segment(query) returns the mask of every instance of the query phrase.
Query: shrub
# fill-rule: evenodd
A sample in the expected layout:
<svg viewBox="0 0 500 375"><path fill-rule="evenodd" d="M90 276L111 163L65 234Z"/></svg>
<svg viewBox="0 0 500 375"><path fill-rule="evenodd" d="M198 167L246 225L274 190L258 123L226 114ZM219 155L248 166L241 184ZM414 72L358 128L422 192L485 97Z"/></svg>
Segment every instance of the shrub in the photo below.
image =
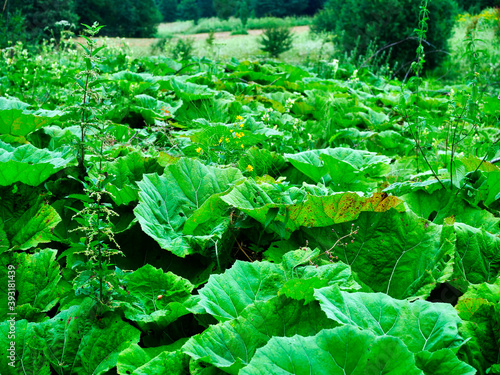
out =
<svg viewBox="0 0 500 375"><path fill-rule="evenodd" d="M22 15L20 11L17 11L12 14L7 15L6 13L5 17L0 17L0 30L4 30L0 34L0 49L13 45L18 41L25 42L26 38L26 34L25 30L26 26L26 18Z"/></svg>
<svg viewBox="0 0 500 375"><path fill-rule="evenodd" d="M271 57L278 57L280 54L289 50L292 48L293 39L293 35L289 27L283 26L273 26L264 30L260 43L262 45L261 50L269 53Z"/></svg>
<svg viewBox="0 0 500 375"><path fill-rule="evenodd" d="M170 37L158 38L156 42L151 45L151 54L154 55L159 55L165 53L167 50L171 41L172 37L173 36L168 36Z"/></svg>
<svg viewBox="0 0 500 375"><path fill-rule="evenodd" d="M172 51L172 56L174 59L183 60L187 60L191 57L194 50L193 43L194 45L194 40L190 38L185 38L187 39L179 39L174 47Z"/></svg>
<svg viewBox="0 0 500 375"><path fill-rule="evenodd" d="M378 49L392 45L390 54L391 64L397 64L402 74L406 72L416 57L416 50L418 43L414 29L418 27L420 0L328 0L323 11L316 16L313 25L313 32L330 32L336 34L338 43L344 52L352 51L357 47L357 54L364 55L370 43L375 43ZM428 8L430 12L426 43L424 41L426 57L426 68L432 68L438 65L446 55L447 41L450 36L458 8L456 0L442 0L429 2Z"/></svg>

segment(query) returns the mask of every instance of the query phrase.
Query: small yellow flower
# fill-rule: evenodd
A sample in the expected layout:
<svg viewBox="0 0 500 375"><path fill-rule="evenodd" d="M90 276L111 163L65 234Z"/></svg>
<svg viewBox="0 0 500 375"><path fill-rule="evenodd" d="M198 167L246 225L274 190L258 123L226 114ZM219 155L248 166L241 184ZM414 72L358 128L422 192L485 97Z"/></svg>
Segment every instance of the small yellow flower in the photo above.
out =
<svg viewBox="0 0 500 375"><path fill-rule="evenodd" d="M237 118L236 119L241 121L242 119L243 121L243 117L239 115L235 117Z"/></svg>
<svg viewBox="0 0 500 375"><path fill-rule="evenodd" d="M244 148L244 146L245 145L241 144L241 148Z"/></svg>
<svg viewBox="0 0 500 375"><path fill-rule="evenodd" d="M240 124L239 127L242 128L244 127L244 124Z"/></svg>
<svg viewBox="0 0 500 375"><path fill-rule="evenodd" d="M202 148L200 147L199 146L196 150L197 153L201 153L202 152Z"/></svg>
<svg viewBox="0 0 500 375"><path fill-rule="evenodd" d="M232 129L229 131L232 133L235 131Z"/></svg>
<svg viewBox="0 0 500 375"><path fill-rule="evenodd" d="M227 144L228 143L230 142L230 139L228 138L225 139Z"/></svg>
<svg viewBox="0 0 500 375"><path fill-rule="evenodd" d="M251 172L255 169L250 165L248 165L246 169L248 172Z"/></svg>
<svg viewBox="0 0 500 375"><path fill-rule="evenodd" d="M222 143L223 139L223 138L222 136L219 140L219 143Z"/></svg>

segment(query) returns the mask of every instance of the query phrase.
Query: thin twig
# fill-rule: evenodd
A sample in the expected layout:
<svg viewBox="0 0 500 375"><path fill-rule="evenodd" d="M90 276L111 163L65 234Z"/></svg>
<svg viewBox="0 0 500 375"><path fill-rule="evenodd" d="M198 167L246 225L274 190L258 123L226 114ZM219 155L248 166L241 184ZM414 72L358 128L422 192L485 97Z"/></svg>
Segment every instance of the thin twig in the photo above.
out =
<svg viewBox="0 0 500 375"><path fill-rule="evenodd" d="M250 257L244 250L241 245L238 241L236 237L236 235L235 237L233 233L233 236L240 251L241 250L244 254L247 258L248 258L250 262L253 262L254 260L250 258Z"/></svg>
<svg viewBox="0 0 500 375"><path fill-rule="evenodd" d="M366 63L383 51L394 46L409 40L418 40L418 38L414 37L408 37L404 39L387 45L379 49L367 59L365 60L361 66L361 68L365 66ZM421 40L426 43L426 44L435 48L437 48L436 47L427 41L423 39Z"/></svg>

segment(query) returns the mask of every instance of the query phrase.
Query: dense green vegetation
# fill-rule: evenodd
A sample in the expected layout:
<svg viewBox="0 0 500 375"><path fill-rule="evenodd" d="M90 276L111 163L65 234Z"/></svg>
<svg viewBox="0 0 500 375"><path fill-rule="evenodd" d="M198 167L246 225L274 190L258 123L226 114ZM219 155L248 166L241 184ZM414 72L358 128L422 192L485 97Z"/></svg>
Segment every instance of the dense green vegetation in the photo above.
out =
<svg viewBox="0 0 500 375"><path fill-rule="evenodd" d="M385 54L389 54L389 59L404 75L415 58L415 54L419 41L413 32L418 23L421 0L409 0L405 1L397 0L386 1L372 0L328 0L323 11L317 15L314 27L317 32L331 32L337 35L340 44L345 51L357 51L354 53L366 55L369 48L373 52L383 48ZM446 57L447 45L458 10L455 0L444 0L440 1L429 1L428 10L431 15L427 23L426 36L426 66L433 68ZM383 2L384 12L379 12ZM387 46L391 46L390 51Z"/></svg>
<svg viewBox="0 0 500 375"><path fill-rule="evenodd" d="M281 61L198 56L175 60L164 55L132 57L126 48L111 48L95 37L106 28L88 26L79 46L65 34L30 50L21 41L1 50L0 73L0 347L8 348L0 357L1 374L211 374L328 374L483 375L500 373L500 325L500 65L498 57L499 13L491 8L477 16L460 15L451 44L454 54L436 69L425 71L427 22L425 0L413 26L418 41L413 63L404 80L382 62L340 50L295 65ZM332 40L325 35L320 49ZM437 79L445 70L448 80Z"/></svg>

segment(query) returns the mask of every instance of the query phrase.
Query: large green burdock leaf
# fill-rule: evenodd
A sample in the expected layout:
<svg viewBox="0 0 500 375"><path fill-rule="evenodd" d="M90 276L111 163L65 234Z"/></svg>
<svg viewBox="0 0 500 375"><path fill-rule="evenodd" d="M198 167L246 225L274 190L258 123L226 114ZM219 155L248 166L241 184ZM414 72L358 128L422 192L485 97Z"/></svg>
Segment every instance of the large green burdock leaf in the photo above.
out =
<svg viewBox="0 0 500 375"><path fill-rule="evenodd" d="M318 375L366 375L370 374L391 375L403 374L410 375L425 375L422 371L416 367L414 356L399 339L392 337L378 337L368 331L362 331L351 326L345 326L332 329L325 329L314 336L273 337L266 345L258 350L248 366L241 371L240 375L293 375L311 374Z"/></svg>
<svg viewBox="0 0 500 375"><path fill-rule="evenodd" d="M139 113L144 119L147 124L155 124L156 120L163 120L169 117L175 113L182 103L181 101L178 106L174 107L170 104L159 100L148 95L141 94L136 96L133 101L133 105L129 108L133 112Z"/></svg>
<svg viewBox="0 0 500 375"><path fill-rule="evenodd" d="M498 202L500 198L500 171L492 171L488 172L482 171L477 173L479 176L472 186L467 186L468 194L463 197L476 206L480 203L487 207L498 206Z"/></svg>
<svg viewBox="0 0 500 375"><path fill-rule="evenodd" d="M10 185L16 182L21 182L31 186L36 186L43 182L58 171L72 165L76 165L75 149L70 147L64 147L59 150L53 151L49 151L45 149L38 149L30 144L14 147L0 140L0 186L5 186Z"/></svg>
<svg viewBox="0 0 500 375"><path fill-rule="evenodd" d="M110 194L114 202L118 205L126 205L138 200L138 191L137 182L141 180L144 174L151 173L162 173L164 168L159 165L156 159L144 156L139 152L131 152L125 156L116 159L112 161L103 163L102 171L114 175L114 179L105 188ZM90 175L97 175L97 166L90 171Z"/></svg>
<svg viewBox="0 0 500 375"><path fill-rule="evenodd" d="M276 296L279 289L283 286L286 281L286 276L284 271L280 265L267 262L248 262L236 261L232 268L220 275L211 275L208 282L199 292L201 298L200 305L204 307L206 311L220 321L237 318L246 307L259 301L265 301Z"/></svg>
<svg viewBox="0 0 500 375"><path fill-rule="evenodd" d="M141 94L151 88L156 84L157 78L148 73L136 73L128 71L121 71L111 75L109 79L115 82L118 87L128 96L133 96Z"/></svg>
<svg viewBox="0 0 500 375"><path fill-rule="evenodd" d="M475 284L479 284L483 282L494 282L498 277L500 269L500 238L487 232L483 229L478 229L462 223L455 223L454 227L456 234L456 252L453 278L454 280L453 285L464 292L470 283Z"/></svg>
<svg viewBox="0 0 500 375"><path fill-rule="evenodd" d="M305 306L299 301L289 299L285 297L275 297L266 301L260 301L253 304L244 310L238 318L211 326L202 333L191 338L183 347L183 351L195 359L200 359L222 369L231 374L235 374L244 366L249 363L256 349L266 344L272 336L314 335L322 329L335 327L335 323L327 318L316 303L312 303Z"/></svg>
<svg viewBox="0 0 500 375"><path fill-rule="evenodd" d="M202 253L207 243L213 238L220 238L225 233L216 230L208 235L202 236L184 235L182 231L186 221L199 209L204 209L203 204L212 196L226 191L243 178L241 172L234 168L222 169L214 167L208 167L196 160L182 159L175 164L167 166L164 175L150 174L145 175L143 180L138 182L139 190L139 203L134 212L144 232L156 240L162 248L182 257L197 252ZM226 226L222 225L224 221L229 221L229 214L225 217L216 217L211 224L212 228L221 228L225 231Z"/></svg>
<svg viewBox="0 0 500 375"><path fill-rule="evenodd" d="M361 212L385 212L393 208L398 211L405 211L404 205L397 198L378 193L373 194L371 197L365 198L353 193L340 193L338 194L320 197L313 195L309 195L307 201L302 204L298 204L288 208L290 218L297 226L312 227L318 227L329 226L338 223L354 220L359 217Z"/></svg>
<svg viewBox="0 0 500 375"><path fill-rule="evenodd" d="M34 191L30 191L30 187L24 185L15 192L7 188L0 188L1 195L0 206L0 215L4 224L4 231L10 244L10 249L16 249L25 250L36 246L41 243L45 243L49 242L55 238L52 232L53 228L61 221L60 217L52 206L48 205L41 196ZM4 238L3 245L7 247L7 243ZM8 250L5 248L0 248L0 252Z"/></svg>
<svg viewBox="0 0 500 375"><path fill-rule="evenodd" d="M424 191L430 194L443 188L439 181L432 179L424 181L420 182L407 181L394 183L385 188L384 192L392 194L398 196L400 196L417 191ZM450 187L450 180L441 180L441 181L445 187Z"/></svg>
<svg viewBox="0 0 500 375"><path fill-rule="evenodd" d="M249 164L250 165L253 166L255 174L259 176L273 172L279 171L286 164L284 159L282 155L276 152L271 152L266 149L262 149L254 146L247 150L246 150L244 155L242 155L238 162L238 166L241 170L245 170Z"/></svg>
<svg viewBox="0 0 500 375"><path fill-rule="evenodd" d="M350 266L357 273L361 281L365 283L376 292L383 292L395 298L405 298L415 296L427 297L437 282L444 282L452 277L455 248L455 235L452 225L437 225L419 217L410 211L400 213L393 210L379 213L367 212L361 213L358 219L353 222L358 229L353 242L347 241L345 246L339 246L331 251L342 261ZM326 250L332 247L340 235L348 234L352 229L352 223L344 223L327 228L309 229L303 228L302 231L311 246Z"/></svg>
<svg viewBox="0 0 500 375"><path fill-rule="evenodd" d="M53 111L39 110L35 111L25 110L30 105L14 99L0 98L0 134L7 134L15 136L25 136L34 131L46 125L55 118L60 116L62 113L58 111Z"/></svg>
<svg viewBox="0 0 500 375"><path fill-rule="evenodd" d="M234 97L228 93L223 91L218 93L214 96L203 99L196 100L184 99L182 106L176 113L175 118L187 126L190 125L200 126L200 123L209 124L221 123L225 124L231 120L231 116L229 114L231 111L231 106L236 104ZM250 140L255 138L251 136L252 132L246 135L250 135ZM202 134L198 133L198 137L204 138ZM180 96L189 94L186 92ZM243 140L249 137L245 136ZM207 94L204 91L204 96ZM244 143L247 144L248 140ZM209 119L209 123L206 119ZM201 120L199 122L195 120Z"/></svg>
<svg viewBox="0 0 500 375"><path fill-rule="evenodd" d="M202 99L207 99L213 97L217 92L204 85L200 85L185 81L181 78L175 77L170 81L171 88L179 98L188 101L192 101Z"/></svg>
<svg viewBox="0 0 500 375"><path fill-rule="evenodd" d="M117 364L117 370L119 374L131 374L139 367L151 360L151 356L142 348L138 344L133 344L119 354Z"/></svg>
<svg viewBox="0 0 500 375"><path fill-rule="evenodd" d="M161 270L147 264L132 273L125 276L123 284L133 300L129 303L125 303L125 317L136 322L141 329L145 331L154 327L155 330L163 329L178 318L190 312L181 304L188 299L194 286L188 281L170 272L165 273Z"/></svg>
<svg viewBox="0 0 500 375"><path fill-rule="evenodd" d="M45 249L31 255L24 253L12 254L11 259L11 264L16 266L16 273L15 282L18 295L16 302L16 307L17 319L27 319L31 321L37 320L39 316L43 317L46 314L39 314L50 310L59 300L57 285L61 277L59 264L55 261L57 250ZM0 276L3 280L7 280L7 265L0 270ZM3 301L7 299L7 291L0 287L0 300ZM4 317L7 310L7 303L0 305L0 312ZM3 258L8 258L10 253L0 255ZM1 265L8 259L5 259L0 262Z"/></svg>
<svg viewBox="0 0 500 375"><path fill-rule="evenodd" d="M5 320L0 323L0 346L3 352L0 356L0 367L2 375L17 375L21 374L40 375L48 375L52 374L49 363L43 352L45 348L45 344L35 333L35 328L40 323L28 323L27 320L16 320L14 317L15 333L15 339L9 336L12 332L8 315ZM9 365L11 362L9 350L13 341L15 342L15 358L13 366Z"/></svg>
<svg viewBox="0 0 500 375"><path fill-rule="evenodd" d="M488 231L494 233L500 233L499 223L500 219L495 216L486 210L479 209L471 206L459 196L452 192L441 189L430 194L423 190L418 190L401 196L400 199L406 202L406 203L411 210L421 217L429 220L436 224L443 224L446 218L453 216L455 221L473 226L479 228L483 228Z"/></svg>
<svg viewBox="0 0 500 375"><path fill-rule="evenodd" d="M448 217L453 217L454 222L453 231L448 238L454 241L456 250L454 258L452 285L464 292L470 283L475 284L494 281L500 271L500 240L498 236L500 219L494 216L490 212L472 207L459 196L444 190L437 190L430 194L423 190L416 190L402 196L401 199L405 201L409 208L423 219L428 219L437 224L443 224Z"/></svg>
<svg viewBox="0 0 500 375"><path fill-rule="evenodd" d="M4 224L2 219L0 217L0 254L6 251L10 248L10 243L7 236L6 232L4 230Z"/></svg>
<svg viewBox="0 0 500 375"><path fill-rule="evenodd" d="M461 321L455 309L449 304L435 303L419 300L412 303L405 300L396 300L385 294L379 293L346 293L334 286L316 290L315 297L320 301L321 307L330 318L341 324L351 325L365 330L369 330L379 336L391 336L399 338L411 352L429 351L433 352L440 349L458 347L463 341L458 334L458 326Z"/></svg>
<svg viewBox="0 0 500 375"><path fill-rule="evenodd" d="M131 345L139 343L140 331L122 320L118 313L109 313L101 318L96 316L95 303L88 298L79 305L71 307L61 312L51 319L36 326L38 336L45 342L45 355L50 361L52 366L58 373L101 374L106 372L116 366L119 354Z"/></svg>
<svg viewBox="0 0 500 375"><path fill-rule="evenodd" d="M366 211L382 212L394 208L399 211L404 211L404 205L398 198L377 193L368 198L362 197L358 194L349 192L343 193L335 193L331 195L319 194L318 188L315 192L305 188L300 189L293 187L284 191L277 189L276 185L263 182L258 184L253 180L248 180L237 186L222 198L226 203L235 207L247 214L284 238L289 238L291 233L302 227L324 227L343 222L354 220L359 217L360 213Z"/></svg>
<svg viewBox="0 0 500 375"><path fill-rule="evenodd" d="M456 308L460 317L463 321L460 331L463 336L471 339L466 344L467 350L463 352L468 354L469 363L479 370L484 371L493 366L500 366L500 306L500 279L497 278L494 284L489 284L485 283L477 285L470 285L468 291L460 298Z"/></svg>
<svg viewBox="0 0 500 375"><path fill-rule="evenodd" d="M239 316L246 307L259 301L266 301L281 293L299 300L305 299L307 294L312 292L310 288L318 284L294 284L289 282L294 279L303 281L314 278L314 282L318 282L323 286L337 284L344 289L355 289L359 287L354 280L349 267L342 263L337 263L320 266L302 266L314 253L301 258L303 250L288 252L284 257L283 264L277 264L266 262L248 262L236 261L232 268L219 275L211 275L208 282L199 292L201 306L218 320L223 321L233 319Z"/></svg>
<svg viewBox="0 0 500 375"><path fill-rule="evenodd" d="M167 346L148 348L144 349L135 344L126 349L120 353L117 366L118 374L123 375L162 375L166 374L177 375L181 375L186 374L186 370L188 366L188 361L189 357L185 354L181 352L180 348L187 339L182 339L172 344Z"/></svg>
<svg viewBox="0 0 500 375"><path fill-rule="evenodd" d="M471 366L459 360L454 352L449 349L442 349L434 352L423 351L416 354L415 358L417 367L423 370L426 375L448 375L452 374L461 375L472 375L476 374L476 370Z"/></svg>
<svg viewBox="0 0 500 375"><path fill-rule="evenodd" d="M366 191L376 186L376 179L390 171L390 158L372 152L339 147L334 149L310 150L295 154L284 154L291 164L296 168L317 183L320 182L329 184L335 191L356 190Z"/></svg>
<svg viewBox="0 0 500 375"><path fill-rule="evenodd" d="M188 356L179 350L174 352L169 352L165 351L158 355L142 366L136 369L132 374L135 375L160 375L167 374L178 375L182 375L186 374L187 369L188 365Z"/></svg>

